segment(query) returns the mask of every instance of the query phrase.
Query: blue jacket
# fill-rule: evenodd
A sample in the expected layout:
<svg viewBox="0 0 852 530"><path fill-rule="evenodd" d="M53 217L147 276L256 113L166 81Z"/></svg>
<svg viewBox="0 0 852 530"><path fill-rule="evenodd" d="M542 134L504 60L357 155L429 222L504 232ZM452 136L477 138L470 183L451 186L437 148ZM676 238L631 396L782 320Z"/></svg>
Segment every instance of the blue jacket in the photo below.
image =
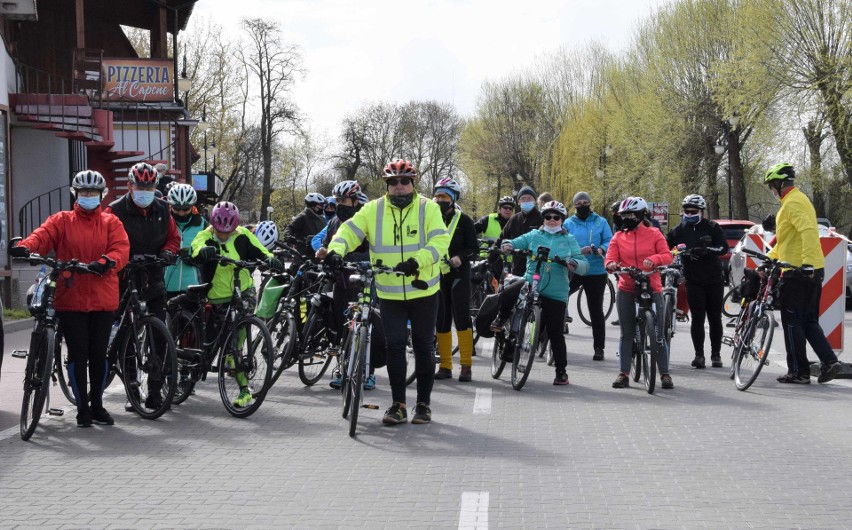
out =
<svg viewBox="0 0 852 530"><path fill-rule="evenodd" d="M535 229L514 239L506 241L512 245L515 250L529 250L534 252L542 246L550 249L549 256L561 258L565 260L574 259L577 263L576 274L585 275L589 268L588 262L585 256L581 254L579 245L574 237L565 231L554 234L550 234L540 229ZM569 272L567 268L555 263L547 263L542 265L540 273L539 291L544 297L567 302L569 293ZM532 282L532 277L536 267L536 262L528 258L524 277L527 282Z"/></svg>
<svg viewBox="0 0 852 530"><path fill-rule="evenodd" d="M604 218L593 212L584 220L580 220L575 214L565 221L563 226L568 232L574 236L578 244L581 248L587 246L594 245L602 249L605 256L612 236L612 232L610 226ZM587 275L601 275L606 274L603 257L593 254L588 254L587 258L589 265L589 270Z"/></svg>
<svg viewBox="0 0 852 530"><path fill-rule="evenodd" d="M319 250L322 246L322 242L323 242L326 236L328 228L328 223L321 231L314 235L311 240L311 246L315 252Z"/></svg>
<svg viewBox="0 0 852 530"><path fill-rule="evenodd" d="M198 269L194 266L184 262L181 258L178 258L175 264L167 267L165 271L165 282L167 292L184 292L189 285L194 285L199 283ZM189 248L194 237L208 225L205 219L199 214L193 213L185 223L176 222L176 226L182 237L181 248Z"/></svg>

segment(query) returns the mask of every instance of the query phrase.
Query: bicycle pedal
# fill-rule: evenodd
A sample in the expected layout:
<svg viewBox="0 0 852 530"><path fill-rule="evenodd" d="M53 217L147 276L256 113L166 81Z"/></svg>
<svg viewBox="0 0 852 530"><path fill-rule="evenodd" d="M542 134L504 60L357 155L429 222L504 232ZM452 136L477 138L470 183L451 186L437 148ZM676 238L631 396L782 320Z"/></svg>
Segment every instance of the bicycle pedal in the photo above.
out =
<svg viewBox="0 0 852 530"><path fill-rule="evenodd" d="M360 406L362 407L360 408L364 408L372 410L378 410L381 408L377 405L369 404L364 404Z"/></svg>
<svg viewBox="0 0 852 530"><path fill-rule="evenodd" d="M59 408L49 408L48 411L48 415L53 416L63 416L64 414L64 410Z"/></svg>
<svg viewBox="0 0 852 530"><path fill-rule="evenodd" d="M28 354L28 350L13 350L11 354L12 357L17 358L24 359L26 358Z"/></svg>

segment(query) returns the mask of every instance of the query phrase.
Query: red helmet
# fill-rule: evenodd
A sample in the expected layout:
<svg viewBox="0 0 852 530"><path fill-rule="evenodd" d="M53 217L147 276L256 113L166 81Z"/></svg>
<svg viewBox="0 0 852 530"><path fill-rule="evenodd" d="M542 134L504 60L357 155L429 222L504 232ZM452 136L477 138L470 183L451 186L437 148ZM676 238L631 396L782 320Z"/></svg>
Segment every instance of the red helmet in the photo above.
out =
<svg viewBox="0 0 852 530"><path fill-rule="evenodd" d="M416 178L416 173L414 168L411 163L404 159L395 159L386 165L383 171L383 178L402 177L407 177Z"/></svg>
<svg viewBox="0 0 852 530"><path fill-rule="evenodd" d="M155 168L149 164L144 162L139 162L131 167L128 174L129 181L135 185L143 187L155 187L159 180L159 174Z"/></svg>

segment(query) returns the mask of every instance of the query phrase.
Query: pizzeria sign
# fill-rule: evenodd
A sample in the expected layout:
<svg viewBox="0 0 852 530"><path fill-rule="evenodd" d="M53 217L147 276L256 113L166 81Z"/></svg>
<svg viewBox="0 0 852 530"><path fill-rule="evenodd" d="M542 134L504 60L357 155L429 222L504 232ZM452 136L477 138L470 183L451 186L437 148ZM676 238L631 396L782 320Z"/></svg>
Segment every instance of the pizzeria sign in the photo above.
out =
<svg viewBox="0 0 852 530"><path fill-rule="evenodd" d="M172 101L174 97L174 73L173 62L168 59L103 59L102 64L102 75L105 98L109 100L156 102Z"/></svg>

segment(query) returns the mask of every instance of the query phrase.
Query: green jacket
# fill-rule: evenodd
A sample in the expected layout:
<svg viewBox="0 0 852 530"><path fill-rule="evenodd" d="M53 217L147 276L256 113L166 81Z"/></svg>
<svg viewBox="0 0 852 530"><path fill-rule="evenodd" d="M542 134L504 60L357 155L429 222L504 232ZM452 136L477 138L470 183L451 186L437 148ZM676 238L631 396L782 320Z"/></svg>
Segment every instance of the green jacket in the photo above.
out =
<svg viewBox="0 0 852 530"><path fill-rule="evenodd" d="M211 246L218 249L219 254L237 260L261 260L274 256L257 239L255 235L245 227L239 226L224 243L220 242L210 226L198 233L191 243L192 256L196 257L200 249L206 246ZM208 293L208 298L214 303L221 303L231 299L233 288L233 265L223 265L215 264L212 274L212 285ZM243 268L240 272L240 286L242 291L255 287L249 270ZM210 278L209 270L203 265L204 276Z"/></svg>

